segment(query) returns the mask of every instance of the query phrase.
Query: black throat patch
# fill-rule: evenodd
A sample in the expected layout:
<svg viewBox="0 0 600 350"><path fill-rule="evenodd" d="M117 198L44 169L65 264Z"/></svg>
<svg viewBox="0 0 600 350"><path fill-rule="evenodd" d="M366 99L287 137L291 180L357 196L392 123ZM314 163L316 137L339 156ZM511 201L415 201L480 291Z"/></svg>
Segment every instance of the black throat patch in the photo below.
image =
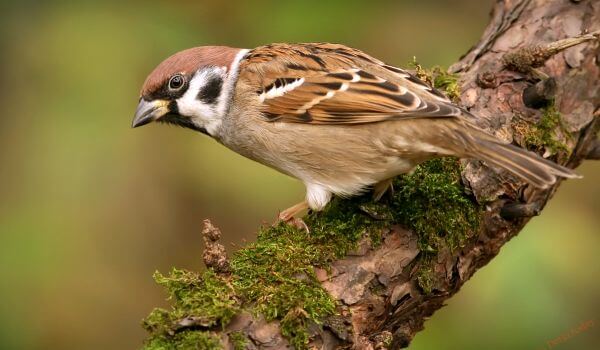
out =
<svg viewBox="0 0 600 350"><path fill-rule="evenodd" d="M204 134L209 135L206 129L200 127L193 123L189 118L170 112L170 113L158 119L158 122L163 123L174 125L194 130L200 132Z"/></svg>

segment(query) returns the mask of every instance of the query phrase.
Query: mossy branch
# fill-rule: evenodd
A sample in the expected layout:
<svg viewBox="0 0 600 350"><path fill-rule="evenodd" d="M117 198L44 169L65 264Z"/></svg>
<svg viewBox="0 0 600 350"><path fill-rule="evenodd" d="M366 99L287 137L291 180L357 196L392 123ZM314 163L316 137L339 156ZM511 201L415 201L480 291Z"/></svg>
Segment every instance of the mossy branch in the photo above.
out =
<svg viewBox="0 0 600 350"><path fill-rule="evenodd" d="M395 349L408 346L415 333L423 328L423 323L479 269L490 261L504 244L519 232L531 216L538 214L559 185L543 190L532 188L504 172L490 168L478 161L443 158L423 163L411 174L398 177L394 183L395 193L379 203L373 203L369 196L334 200L323 212L310 214L304 219L311 232L283 224L261 228L256 241L237 251L228 259L219 241L220 231L207 221L203 232L207 248L203 256L208 269L202 273L174 269L167 275L155 273L155 280L167 290L172 305L170 309L155 309L142 323L150 335L145 344L145 349L249 349L318 348ZM481 127L563 164L575 167L585 158L597 158L600 103L598 99L600 68L594 61L600 51L596 35L600 21L600 7L591 2L576 3L557 0L497 1L491 23L476 49L454 67L461 75L451 74L438 67L428 71L413 61L412 67L420 77L445 92L464 108L481 117ZM581 30L596 33L581 35L575 39L561 38L561 21L551 20L567 12L572 18L581 18ZM523 42L535 43L536 50L547 49L532 64L515 58L517 54L532 51L517 42L516 51L508 44L516 30ZM579 44L560 56L556 53L575 42ZM554 43L545 42L550 37L557 39Z"/></svg>

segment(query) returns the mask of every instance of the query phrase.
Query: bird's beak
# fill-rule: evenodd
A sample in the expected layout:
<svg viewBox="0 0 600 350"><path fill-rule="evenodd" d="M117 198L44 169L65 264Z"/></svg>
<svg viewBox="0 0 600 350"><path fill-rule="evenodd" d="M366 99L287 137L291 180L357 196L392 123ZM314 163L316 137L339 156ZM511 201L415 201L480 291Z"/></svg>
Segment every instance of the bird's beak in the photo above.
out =
<svg viewBox="0 0 600 350"><path fill-rule="evenodd" d="M134 118L132 122L132 127L134 128L145 125L156 120L165 115L169 112L168 106L169 102L164 100L147 101L142 98L140 101L136 110Z"/></svg>

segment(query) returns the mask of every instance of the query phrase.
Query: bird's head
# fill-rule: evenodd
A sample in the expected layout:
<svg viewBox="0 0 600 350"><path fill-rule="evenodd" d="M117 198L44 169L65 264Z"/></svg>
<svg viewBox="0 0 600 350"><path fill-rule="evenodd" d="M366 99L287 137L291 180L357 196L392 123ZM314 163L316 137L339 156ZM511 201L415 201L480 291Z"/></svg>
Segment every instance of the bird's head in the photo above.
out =
<svg viewBox="0 0 600 350"><path fill-rule="evenodd" d="M237 65L247 50L217 46L207 46L188 49L177 53L166 59L155 68L146 79L141 90L139 102L131 127L138 127L155 121L174 124L212 135L216 132L220 125L221 120L227 111L237 76Z"/></svg>

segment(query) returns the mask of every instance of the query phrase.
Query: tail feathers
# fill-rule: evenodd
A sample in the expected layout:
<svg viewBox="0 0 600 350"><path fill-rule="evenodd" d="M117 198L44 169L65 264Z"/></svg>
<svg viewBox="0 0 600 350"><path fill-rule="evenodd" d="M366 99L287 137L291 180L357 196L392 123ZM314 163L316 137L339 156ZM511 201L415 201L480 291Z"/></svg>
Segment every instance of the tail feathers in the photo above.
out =
<svg viewBox="0 0 600 350"><path fill-rule="evenodd" d="M503 143L495 138L480 131L469 132L470 146L467 151L471 157L480 159L505 169L529 183L540 188L546 188L554 184L558 178L580 178L581 176L577 174L572 170L545 159L534 153L510 144Z"/></svg>

